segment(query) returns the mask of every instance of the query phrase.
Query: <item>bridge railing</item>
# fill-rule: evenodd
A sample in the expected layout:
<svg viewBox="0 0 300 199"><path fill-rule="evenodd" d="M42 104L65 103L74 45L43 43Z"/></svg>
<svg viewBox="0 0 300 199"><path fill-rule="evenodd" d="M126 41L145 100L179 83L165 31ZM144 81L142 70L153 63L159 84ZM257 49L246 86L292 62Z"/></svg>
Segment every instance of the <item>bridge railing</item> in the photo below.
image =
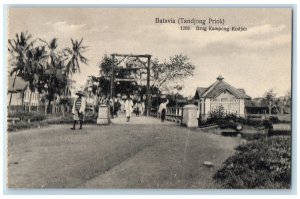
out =
<svg viewBox="0 0 300 199"><path fill-rule="evenodd" d="M183 116L183 107L167 107L166 116L165 120L175 122L181 124ZM152 112L151 111L150 116L159 118L160 116L160 114L156 112Z"/></svg>

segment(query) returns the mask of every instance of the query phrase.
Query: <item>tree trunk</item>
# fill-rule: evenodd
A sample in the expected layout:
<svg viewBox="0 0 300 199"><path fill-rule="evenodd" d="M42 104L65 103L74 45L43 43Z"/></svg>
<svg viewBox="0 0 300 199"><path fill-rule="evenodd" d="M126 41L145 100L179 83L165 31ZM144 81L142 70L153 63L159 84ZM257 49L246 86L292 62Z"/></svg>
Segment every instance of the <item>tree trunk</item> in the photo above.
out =
<svg viewBox="0 0 300 199"><path fill-rule="evenodd" d="M12 93L11 91L10 96L10 98L8 107L8 111L10 111L11 107Z"/></svg>
<svg viewBox="0 0 300 199"><path fill-rule="evenodd" d="M51 104L51 100L49 100L48 103L47 112L50 113Z"/></svg>

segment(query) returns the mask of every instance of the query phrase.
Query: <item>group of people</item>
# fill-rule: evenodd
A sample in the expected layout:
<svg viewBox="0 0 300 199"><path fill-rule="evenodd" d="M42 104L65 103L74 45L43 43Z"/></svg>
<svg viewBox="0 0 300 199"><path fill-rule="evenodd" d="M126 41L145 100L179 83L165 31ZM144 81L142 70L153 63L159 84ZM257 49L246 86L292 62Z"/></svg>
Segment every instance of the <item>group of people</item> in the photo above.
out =
<svg viewBox="0 0 300 199"><path fill-rule="evenodd" d="M124 110L126 114L127 122L129 122L131 117L131 113L134 112L138 118L141 115L143 115L145 110L145 103L141 101L136 101L138 102L134 103L130 96L127 96L124 104Z"/></svg>
<svg viewBox="0 0 300 199"><path fill-rule="evenodd" d="M126 115L126 119L128 123L129 122L131 117L132 112L133 112L138 116L139 116L144 113L145 109L145 103L141 101L137 101L135 104L129 95L127 95L125 100L115 99L104 98L100 98L100 103L106 104L109 105L111 117L119 116L118 115L120 111L124 111ZM73 124L72 130L75 130L75 125L76 127L77 122L79 122L79 127L80 131L82 129L83 121L84 114L86 106L86 101L84 97L85 95L82 91L78 91L76 94L78 97L74 100L72 109L73 119L74 119ZM161 121L164 122L166 116L167 104L169 103L168 99L164 99L166 100L163 100L159 107L158 113L160 114Z"/></svg>

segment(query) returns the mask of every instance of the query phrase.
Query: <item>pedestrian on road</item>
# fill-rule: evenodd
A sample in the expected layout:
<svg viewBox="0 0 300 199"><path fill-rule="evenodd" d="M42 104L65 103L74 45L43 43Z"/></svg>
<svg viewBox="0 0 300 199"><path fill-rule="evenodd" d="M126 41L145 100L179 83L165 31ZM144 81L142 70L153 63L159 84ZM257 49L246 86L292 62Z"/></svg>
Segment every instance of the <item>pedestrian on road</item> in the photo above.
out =
<svg viewBox="0 0 300 199"><path fill-rule="evenodd" d="M141 110L141 104L139 100L135 105L136 116L139 117Z"/></svg>
<svg viewBox="0 0 300 199"><path fill-rule="evenodd" d="M108 100L109 105L111 118L114 118L114 98L109 98L109 102Z"/></svg>
<svg viewBox="0 0 300 199"><path fill-rule="evenodd" d="M114 116L117 117L118 117L118 111L119 113L121 106L121 102L120 104L118 97L114 103Z"/></svg>
<svg viewBox="0 0 300 199"><path fill-rule="evenodd" d="M131 96L127 96L127 98L125 102L125 107L127 122L128 122L130 121L131 113L133 109L133 102L130 97Z"/></svg>
<svg viewBox="0 0 300 199"><path fill-rule="evenodd" d="M160 104L158 112L160 114L161 118L161 122L164 122L166 114L167 106L167 105L169 102L169 101L167 98L166 100L162 100L164 101Z"/></svg>
<svg viewBox="0 0 300 199"><path fill-rule="evenodd" d="M141 115L144 115L145 108L145 104L142 100L141 105Z"/></svg>
<svg viewBox="0 0 300 199"><path fill-rule="evenodd" d="M84 114L86 106L86 101L84 97L86 95L81 91L79 91L75 94L78 96L74 101L72 109L73 118L74 120L72 130L75 130L75 126L77 122L78 120L80 124L79 130L80 129L81 131L82 127Z"/></svg>

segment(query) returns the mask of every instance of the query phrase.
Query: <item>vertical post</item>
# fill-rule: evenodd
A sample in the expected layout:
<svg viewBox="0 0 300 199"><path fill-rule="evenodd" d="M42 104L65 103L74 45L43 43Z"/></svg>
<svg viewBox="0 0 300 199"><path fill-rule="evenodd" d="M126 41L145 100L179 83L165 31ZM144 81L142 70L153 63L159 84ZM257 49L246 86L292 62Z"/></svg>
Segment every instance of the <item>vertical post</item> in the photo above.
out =
<svg viewBox="0 0 300 199"><path fill-rule="evenodd" d="M111 74L110 89L110 99L114 98L113 97L114 82L114 68L115 54L112 54L112 63L113 61L111 68Z"/></svg>
<svg viewBox="0 0 300 199"><path fill-rule="evenodd" d="M147 75L147 117L149 116L150 112L151 105L150 102L150 63L151 55L148 55L148 60Z"/></svg>

